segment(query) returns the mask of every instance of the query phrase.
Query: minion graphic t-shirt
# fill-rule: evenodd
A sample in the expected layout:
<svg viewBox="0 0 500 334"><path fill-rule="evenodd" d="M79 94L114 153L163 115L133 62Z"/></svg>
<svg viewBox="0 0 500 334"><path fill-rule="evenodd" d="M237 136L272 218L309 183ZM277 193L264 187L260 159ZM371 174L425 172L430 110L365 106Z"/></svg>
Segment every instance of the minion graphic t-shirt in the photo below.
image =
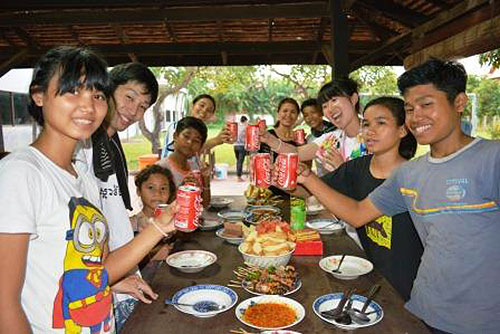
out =
<svg viewBox="0 0 500 334"><path fill-rule="evenodd" d="M98 188L92 179L80 174L76 177L56 165L35 148L31 147L12 154L0 161L0 203L2 203L2 215L0 215L0 233L29 233L30 237L27 258L25 283L22 289L21 300L23 309L34 333L114 333L114 322L112 310L112 298L107 273L103 265L103 256L109 234L108 226L105 218L95 204L99 203Z"/></svg>

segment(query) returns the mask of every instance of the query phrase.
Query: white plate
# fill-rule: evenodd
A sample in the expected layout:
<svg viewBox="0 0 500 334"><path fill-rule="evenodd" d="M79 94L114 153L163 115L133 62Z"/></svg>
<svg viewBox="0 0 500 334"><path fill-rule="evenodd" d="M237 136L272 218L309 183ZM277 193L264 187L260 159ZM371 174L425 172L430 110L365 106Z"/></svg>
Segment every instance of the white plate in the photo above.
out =
<svg viewBox="0 0 500 334"><path fill-rule="evenodd" d="M363 258L347 255L342 263L340 270L340 273L332 273L331 271L337 267L342 255L334 255L322 259L319 263L320 268L325 271L331 273L335 277L339 279L348 280L355 279L362 275L369 273L373 270L373 264L369 261Z"/></svg>
<svg viewBox="0 0 500 334"><path fill-rule="evenodd" d="M185 251L177 252L167 257L166 261L168 265L186 273L195 273L201 271L208 266L216 262L217 256L210 252L202 250L187 250Z"/></svg>
<svg viewBox="0 0 500 334"><path fill-rule="evenodd" d="M318 219L311 220L306 223L306 227L313 229L317 231L321 234L327 235L340 232L345 227L345 223L335 218L322 218Z"/></svg>
<svg viewBox="0 0 500 334"><path fill-rule="evenodd" d="M302 334L302 333L294 331L284 330L275 330L271 331L264 331L260 333L262 334Z"/></svg>
<svg viewBox="0 0 500 334"><path fill-rule="evenodd" d="M343 329L351 330L359 328L372 326L381 321L384 315L383 309L378 303L371 301L366 310L367 313L374 311L376 312L368 315L370 322L362 324L353 323L349 325L341 324L332 319L328 319L322 316L320 312L321 312L333 309L337 306L342 298L343 293L334 293L321 296L314 301L312 307L316 315L323 320L336 326ZM354 294L351 298L353 301L352 307L360 310L366 300L366 297Z"/></svg>
<svg viewBox="0 0 500 334"><path fill-rule="evenodd" d="M278 296L257 296L245 300L239 304L236 308L235 313L237 318L243 323L248 326L261 330L276 330L288 328L293 326L301 322L305 315L305 309L301 304L294 300L286 297ZM296 315L296 319L293 323L289 325L276 328L269 328L261 327L254 325L250 324L243 320L243 315L246 309L252 305L260 304L263 303L274 303L285 304L290 307L295 311Z"/></svg>
<svg viewBox="0 0 500 334"><path fill-rule="evenodd" d="M210 206L214 208L223 208L227 207L232 203L235 201L233 199L218 197L215 198L211 198Z"/></svg>
<svg viewBox="0 0 500 334"><path fill-rule="evenodd" d="M299 279L296 283L293 289L283 294L283 296L287 296L294 293L299 290L302 286L302 281ZM243 289L251 294L259 296L269 295L267 294L265 294L254 291L249 289L245 286L243 282L242 281L242 285Z"/></svg>
<svg viewBox="0 0 500 334"><path fill-rule="evenodd" d="M203 225L199 225L199 229L202 231L210 231L218 229L219 227L223 225L223 221L215 219L209 219L205 218L203 222Z"/></svg>
<svg viewBox="0 0 500 334"><path fill-rule="evenodd" d="M193 309L193 307L187 306L174 305L175 308L184 313L190 314L202 318L215 316L217 314L226 311L236 304L238 297L236 293L231 289L224 286L214 285L198 285L187 287L176 292L172 299L173 303L195 304L201 302L214 302L220 305L224 305L227 307L222 310L206 312L200 312Z"/></svg>
<svg viewBox="0 0 500 334"><path fill-rule="evenodd" d="M232 238L234 237L228 237L224 235L223 236L224 228L222 228L216 231L216 235L231 244L238 245L242 243L243 239L243 237L237 238L238 237Z"/></svg>

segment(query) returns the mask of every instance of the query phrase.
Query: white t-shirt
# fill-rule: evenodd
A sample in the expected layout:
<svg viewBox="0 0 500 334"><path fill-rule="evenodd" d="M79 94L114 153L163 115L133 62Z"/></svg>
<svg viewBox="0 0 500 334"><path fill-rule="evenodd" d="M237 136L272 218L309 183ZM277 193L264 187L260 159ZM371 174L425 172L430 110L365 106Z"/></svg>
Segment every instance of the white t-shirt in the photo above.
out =
<svg viewBox="0 0 500 334"><path fill-rule="evenodd" d="M109 237L107 222L95 204L99 202L97 186L93 180L80 173L75 177L55 164L35 148L29 147L11 154L0 161L0 203L2 203L2 213L0 217L0 233L31 233L27 256L26 275L21 296L22 305L34 333L65 333L64 326L72 321L82 327L81 333L90 333L90 326L98 333L114 333L114 322L112 310L112 300L107 273L102 264L103 251Z"/></svg>

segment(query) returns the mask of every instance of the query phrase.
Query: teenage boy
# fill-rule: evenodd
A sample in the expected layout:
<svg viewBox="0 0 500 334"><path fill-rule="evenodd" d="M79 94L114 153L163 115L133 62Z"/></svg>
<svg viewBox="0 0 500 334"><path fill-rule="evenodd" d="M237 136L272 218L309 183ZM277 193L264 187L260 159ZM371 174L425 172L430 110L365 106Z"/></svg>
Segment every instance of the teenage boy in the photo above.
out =
<svg viewBox="0 0 500 334"><path fill-rule="evenodd" d="M323 119L324 114L323 113L322 107L317 101L317 99L312 98L304 101L301 105L300 109L303 115L304 120L307 125L311 128L311 132L306 138L308 143L314 142L318 138L325 134L333 131L338 128L330 122ZM319 159L315 159L316 169L317 175L321 176L327 173L329 171L325 168L324 168L322 163Z"/></svg>
<svg viewBox="0 0 500 334"><path fill-rule="evenodd" d="M392 216L408 210L425 248L407 308L426 323L433 333L445 333L464 334L474 333L489 334L498 333L500 326L500 290L497 285L500 272L500 249L497 244L500 228L500 142L470 137L463 133L460 126L460 120L467 103L465 69L458 63L432 59L406 72L398 80L398 87L405 99L406 125L420 144L430 144L430 153L404 164L366 198L359 202L341 195L333 190L307 169L299 178L300 182L337 216L355 227L360 227L382 215Z"/></svg>
<svg viewBox="0 0 500 334"><path fill-rule="evenodd" d="M131 202L128 187L128 172L125 155L118 134L143 118L146 110L156 101L158 94L158 84L154 75L145 65L138 63L128 63L115 66L110 72L111 89L112 95L108 103L108 112L105 120L100 128L92 135L92 139L81 143L75 154L75 163L80 170L93 174L97 181L99 187L102 210L107 219L110 229L109 250L117 249L130 241L134 237L127 210L132 210ZM115 293L115 314L117 329L119 330L132 311L136 303L132 296L146 303L151 303L151 298L156 300L157 296L146 282L138 275L133 274L127 277L112 287Z"/></svg>

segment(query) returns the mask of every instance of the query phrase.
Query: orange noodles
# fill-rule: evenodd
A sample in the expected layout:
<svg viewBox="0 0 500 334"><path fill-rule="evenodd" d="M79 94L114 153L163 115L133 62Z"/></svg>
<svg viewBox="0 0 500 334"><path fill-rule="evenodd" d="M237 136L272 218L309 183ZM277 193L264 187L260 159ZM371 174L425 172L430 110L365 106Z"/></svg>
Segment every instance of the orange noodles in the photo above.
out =
<svg viewBox="0 0 500 334"><path fill-rule="evenodd" d="M291 325L296 319L296 312L289 306L284 304L274 303L262 303L251 306L246 309L243 317L246 322L259 327L268 328L276 328Z"/></svg>

